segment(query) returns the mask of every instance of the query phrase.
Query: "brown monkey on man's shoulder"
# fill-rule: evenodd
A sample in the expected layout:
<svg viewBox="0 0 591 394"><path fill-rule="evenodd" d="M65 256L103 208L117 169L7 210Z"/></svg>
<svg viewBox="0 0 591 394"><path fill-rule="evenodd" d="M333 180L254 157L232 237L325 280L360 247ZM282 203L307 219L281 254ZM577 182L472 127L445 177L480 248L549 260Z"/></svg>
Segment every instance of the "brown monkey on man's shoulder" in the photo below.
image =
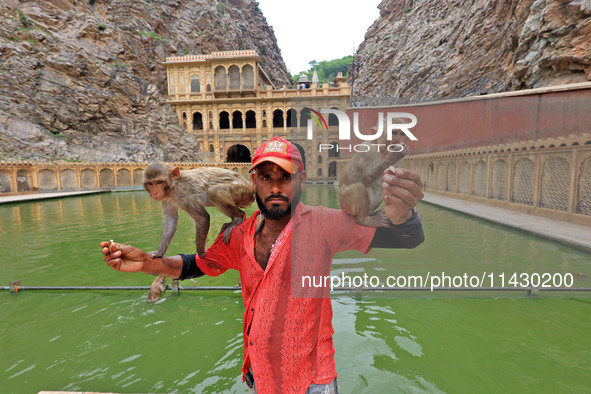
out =
<svg viewBox="0 0 591 394"><path fill-rule="evenodd" d="M162 201L162 207L164 218L164 225L158 250L150 253L154 257L162 257L167 249L175 232L178 219L178 208L184 209L196 222L196 247L197 253L201 258L205 252L205 244L209 226L209 215L204 207L212 206L233 220L224 226L223 239L225 243L229 242L232 229L243 221L245 213L240 208L249 206L254 200L254 190L251 182L236 172L231 170L212 167L201 167L189 170L180 171L178 167L174 168L164 163L154 163L145 169L143 175L143 183L146 189L156 201Z"/></svg>
<svg viewBox="0 0 591 394"><path fill-rule="evenodd" d="M160 243L157 251L147 252L153 257L162 257L166 252L176 230L178 219L178 208L184 209L196 222L196 237L195 242L197 254L202 258L205 253L206 240L210 224L210 217L205 207L212 206L233 220L222 227L224 243L228 243L233 228L242 223L245 213L240 208L249 206L254 200L253 183L234 171L213 167L201 167L189 170L180 171L178 167L173 167L164 163L153 163L143 171L143 183L145 188L156 201L161 201L164 220ZM178 285L178 281L173 281L173 288Z"/></svg>
<svg viewBox="0 0 591 394"><path fill-rule="evenodd" d="M404 142L394 142L388 146L385 137L378 140L378 144L371 145L367 142L363 143L369 147L368 152L358 152L349 160L339 175L338 179L339 185L339 200L342 210L351 215L356 216L357 223L369 227L389 227L389 222L383 211L374 212L380 205L383 200L381 181L383 173L386 169L402 159L406 154L408 150Z"/></svg>

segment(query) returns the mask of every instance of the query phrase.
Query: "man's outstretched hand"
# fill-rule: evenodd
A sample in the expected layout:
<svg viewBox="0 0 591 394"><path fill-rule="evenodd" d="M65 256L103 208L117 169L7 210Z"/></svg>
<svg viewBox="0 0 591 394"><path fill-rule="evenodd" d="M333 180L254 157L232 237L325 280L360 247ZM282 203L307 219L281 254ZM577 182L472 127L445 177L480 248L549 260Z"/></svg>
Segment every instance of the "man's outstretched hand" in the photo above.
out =
<svg viewBox="0 0 591 394"><path fill-rule="evenodd" d="M148 254L130 245L125 245L116 243L112 243L103 241L100 244L104 258L103 258L112 269L123 272L139 272L143 270L146 260L151 258Z"/></svg>

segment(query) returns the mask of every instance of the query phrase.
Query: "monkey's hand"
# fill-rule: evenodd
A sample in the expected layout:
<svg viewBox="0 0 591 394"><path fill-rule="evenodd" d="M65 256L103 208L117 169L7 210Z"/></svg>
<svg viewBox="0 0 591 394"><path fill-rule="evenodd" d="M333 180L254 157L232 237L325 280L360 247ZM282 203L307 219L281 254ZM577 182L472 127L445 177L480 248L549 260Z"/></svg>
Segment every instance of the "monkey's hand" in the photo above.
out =
<svg viewBox="0 0 591 394"><path fill-rule="evenodd" d="M102 252L104 256L104 261L112 268L118 271L125 272L140 272L144 267L145 260L150 259L148 254L130 245L125 245L109 242L101 242Z"/></svg>
<svg viewBox="0 0 591 394"><path fill-rule="evenodd" d="M158 252L159 251L151 251L147 252L148 255L153 258L163 257L163 254Z"/></svg>
<svg viewBox="0 0 591 394"><path fill-rule="evenodd" d="M422 182L418 174L403 168L398 168L393 172L387 168L384 172L382 188L384 193L385 213L389 220L395 225L403 223L412 217L412 210L423 197Z"/></svg>

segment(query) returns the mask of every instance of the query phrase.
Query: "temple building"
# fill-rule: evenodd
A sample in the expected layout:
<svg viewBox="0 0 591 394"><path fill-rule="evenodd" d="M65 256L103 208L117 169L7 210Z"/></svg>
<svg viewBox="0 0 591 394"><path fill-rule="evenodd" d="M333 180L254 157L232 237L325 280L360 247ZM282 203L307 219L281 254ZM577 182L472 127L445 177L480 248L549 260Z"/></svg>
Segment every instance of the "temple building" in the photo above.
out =
<svg viewBox="0 0 591 394"><path fill-rule="evenodd" d="M286 86L278 87L274 85L261 66L261 59L254 50L214 52L210 54L168 57L164 64L167 68L169 103L177 112L179 123L198 139L206 162L249 162L257 147L266 140L276 136L288 138L297 144L304 156L308 179L335 179L337 170L336 159L340 156L336 150L319 152L320 143L338 145L338 122L335 115L327 116L326 124L314 122L312 136L307 132L308 120L312 118L309 112L332 108L343 109L349 106L351 88L340 74L332 83L297 83L294 88Z"/></svg>

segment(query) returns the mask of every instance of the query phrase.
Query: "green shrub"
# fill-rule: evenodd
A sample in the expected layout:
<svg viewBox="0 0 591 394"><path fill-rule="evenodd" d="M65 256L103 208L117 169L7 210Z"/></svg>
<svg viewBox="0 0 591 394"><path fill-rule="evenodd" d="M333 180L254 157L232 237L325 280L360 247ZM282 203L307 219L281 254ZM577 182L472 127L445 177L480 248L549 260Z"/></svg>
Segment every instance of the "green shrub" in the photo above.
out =
<svg viewBox="0 0 591 394"><path fill-rule="evenodd" d="M24 13L20 10L16 11L18 12L19 19L22 25L26 27L31 27L32 25L31 21L30 21Z"/></svg>
<svg viewBox="0 0 591 394"><path fill-rule="evenodd" d="M160 36L156 35L157 34L153 31L149 32L141 31L141 34L156 40L161 41L164 39Z"/></svg>
<svg viewBox="0 0 591 394"><path fill-rule="evenodd" d="M216 7L217 8L219 13L224 14L227 9L229 9L229 8L228 4L222 2L217 4Z"/></svg>

